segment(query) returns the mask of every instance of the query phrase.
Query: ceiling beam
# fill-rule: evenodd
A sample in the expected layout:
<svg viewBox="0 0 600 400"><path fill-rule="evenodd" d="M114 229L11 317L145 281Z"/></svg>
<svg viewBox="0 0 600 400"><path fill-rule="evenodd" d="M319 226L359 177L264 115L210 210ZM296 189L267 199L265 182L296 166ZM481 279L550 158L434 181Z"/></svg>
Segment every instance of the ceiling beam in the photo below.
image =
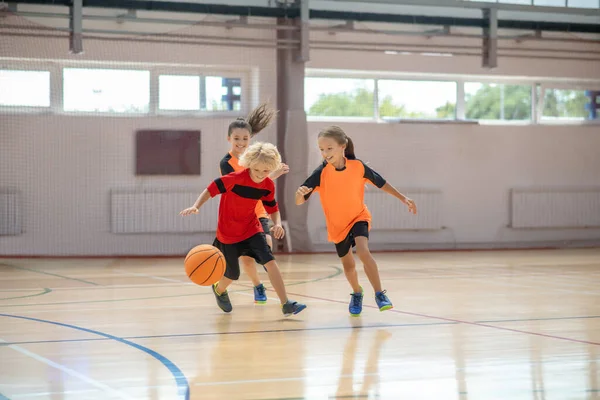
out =
<svg viewBox="0 0 600 400"><path fill-rule="evenodd" d="M361 3L380 4L400 6L407 6L456 8L471 9L494 9L508 11L560 14L585 15L585 16L596 15L600 16L600 6L594 9L588 8L543 6L515 4L499 3L495 1L448 0L372 0L368 1L362 0L328 0L329 2L340 3Z"/></svg>
<svg viewBox="0 0 600 400"><path fill-rule="evenodd" d="M89 7L170 12L253 16L260 17L289 18L301 18L300 8L296 7L239 6L233 5L143 0L83 0L83 7ZM314 19L396 23L452 26L473 27L484 28L486 21L481 17L473 17L469 18L459 17L417 15L408 13L386 11L381 13L331 10L318 9L319 5L318 0L311 0L309 15L310 19ZM558 22L510 19L498 18L498 28L563 32L590 33L600 33L600 23ZM485 5L491 4L496 6L489 9L508 10L517 10L525 6L491 3L450 0L444 0L444 7L450 5L483 9ZM378 3L402 5L415 4L426 7L440 7L440 0L373 0ZM14 3L70 6L73 0L19 0ZM555 12L563 9L578 14L583 13L588 17L597 12L592 9L572 9L536 6L535 9L549 9ZM364 0L342 0L346 2L365 3ZM534 7L527 6L529 12ZM247 0L250 5L252 0Z"/></svg>

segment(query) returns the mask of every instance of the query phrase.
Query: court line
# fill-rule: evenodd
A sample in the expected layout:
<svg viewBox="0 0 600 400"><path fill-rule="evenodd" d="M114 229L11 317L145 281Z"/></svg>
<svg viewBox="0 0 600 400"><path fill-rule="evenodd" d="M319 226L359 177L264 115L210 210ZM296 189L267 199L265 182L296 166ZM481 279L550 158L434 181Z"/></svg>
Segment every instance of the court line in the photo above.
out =
<svg viewBox="0 0 600 400"><path fill-rule="evenodd" d="M600 346L600 342L595 342L576 339L534 332L527 331L516 329L491 325L484 323L462 320L431 315L394 309L391 309L386 311L400 314L416 316L426 318L458 323L475 326L483 327L500 330L537 336L585 344L595 345ZM327 299L319 297L299 294L289 293L289 294L300 297L309 298L347 305L347 301L343 301L332 299ZM378 307L370 305L363 305L363 307L378 309Z"/></svg>
<svg viewBox="0 0 600 400"><path fill-rule="evenodd" d="M189 384L183 372L171 361L159 353L151 349L133 342L105 333L69 324L35 318L5 314L0 314L0 317L14 318L50 324L90 333L96 335L130 346L142 351L161 362L169 371L175 380L177 386L178 394L181 399L189 400L190 393Z"/></svg>
<svg viewBox="0 0 600 400"><path fill-rule="evenodd" d="M10 297L4 298L0 298L0 302L2 300L6 300L17 299L34 297L44 295L53 291L49 288L43 288L45 289L41 292L35 294L20 296ZM0 400L2 400L1 397Z"/></svg>
<svg viewBox="0 0 600 400"><path fill-rule="evenodd" d="M195 337L230 335L259 334L289 332L323 331L332 330L343 330L360 329L383 328L411 327L426 326L451 325L459 324L456 322L429 322L425 323L386 324L370 325L346 326L321 327L303 328L279 329L244 331L213 332L155 335L131 336L125 336L121 338L125 340L168 338ZM39 344L54 343L80 342L99 341L104 341L110 339L94 338L86 338L84 339L60 339L52 340L32 341L12 342L0 343L0 348L4 345Z"/></svg>
<svg viewBox="0 0 600 400"><path fill-rule="evenodd" d="M62 365L35 353L16 345L8 345L7 347L12 349L37 361L41 362L89 384L120 399L129 400L134 400L133 398L110 387L89 377L63 365ZM2 339L0 339L0 343L7 343Z"/></svg>
<svg viewBox="0 0 600 400"><path fill-rule="evenodd" d="M501 323L520 322L543 321L563 320L584 319L591 319L600 318L600 316L573 316L569 317L553 317L539 318L517 319L495 320L479 320L473 322L480 323Z"/></svg>
<svg viewBox="0 0 600 400"><path fill-rule="evenodd" d="M93 282L92 282L76 278L69 277L57 274L47 272L25 267L2 263L0 266L4 266L17 269L24 270L36 273L53 276L62 278L64 279L76 281L96 286L102 286L98 284Z"/></svg>
<svg viewBox="0 0 600 400"><path fill-rule="evenodd" d="M134 272L121 269L112 269L111 272L114 272L119 273L125 275L139 276L153 279L158 280L165 281L173 283L188 284L188 282L181 280L174 279L161 277L147 274ZM192 284L190 281L189 283Z"/></svg>
<svg viewBox="0 0 600 400"><path fill-rule="evenodd" d="M157 296L138 298L114 299L94 300L84 301L64 302L42 303L18 304L9 304L0 306L1 308L10 307L25 307L40 306L53 305L76 304L98 303L109 302L144 300L155 299L172 298L183 297L209 295L212 295L212 291L208 290L207 292L199 293ZM343 271L340 267L328 265L327 267L335 270L335 272L327 276L313 279L286 284L286 287L309 283L312 283L333 278L343 273ZM242 289L240 290L236 290L228 291L231 293L235 293L249 290L247 289ZM89 288L93 290L97 288Z"/></svg>
<svg viewBox="0 0 600 400"><path fill-rule="evenodd" d="M139 336L125 336L121 339L131 340L138 339L173 338L182 337L196 337L226 335L268 333L293 332L333 330L356 329L387 328L422 326L453 325L462 323L458 321L423 323L389 324L350 326L323 327L288 329L259 330L251 331L213 332L178 334L153 335ZM572 317L540 318L506 320L482 320L472 321L476 324L491 323L530 322L528 321L550 320L588 319L600 318L600 316L583 316L579 317ZM15 342L0 343L0 347L4 345L15 344L15 345L28 344L62 343L75 342L104 341L110 339L98 338L87 338L83 339L65 339Z"/></svg>

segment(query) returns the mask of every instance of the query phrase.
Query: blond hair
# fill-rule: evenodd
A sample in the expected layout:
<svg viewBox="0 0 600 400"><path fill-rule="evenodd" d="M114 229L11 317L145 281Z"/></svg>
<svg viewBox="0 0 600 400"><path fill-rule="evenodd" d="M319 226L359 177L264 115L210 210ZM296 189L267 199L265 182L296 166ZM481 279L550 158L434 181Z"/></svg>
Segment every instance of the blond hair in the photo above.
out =
<svg viewBox="0 0 600 400"><path fill-rule="evenodd" d="M236 121L231 122L228 128L228 136L231 136L233 129L245 129L249 132L251 137L253 137L268 126L276 115L277 111L269 107L267 103L263 103L251 111L246 118L240 117L235 120Z"/></svg>
<svg viewBox="0 0 600 400"><path fill-rule="evenodd" d="M251 168L256 165L261 164L271 171L277 170L281 164L281 156L276 146L270 143L264 142L258 142L249 146L239 159L239 165L245 168Z"/></svg>

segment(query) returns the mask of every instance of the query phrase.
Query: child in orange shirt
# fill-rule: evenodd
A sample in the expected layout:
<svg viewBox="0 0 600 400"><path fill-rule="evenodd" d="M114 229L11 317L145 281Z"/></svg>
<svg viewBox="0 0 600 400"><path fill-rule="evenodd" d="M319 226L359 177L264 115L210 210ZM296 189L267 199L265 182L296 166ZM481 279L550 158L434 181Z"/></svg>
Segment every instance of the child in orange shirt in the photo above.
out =
<svg viewBox="0 0 600 400"><path fill-rule="evenodd" d="M241 117L230 123L228 130L228 135L227 139L231 145L231 150L220 160L220 171L222 176L235 172L244 170L245 168L239 165L239 159L248 147L251 139L257 134L269 125L271 121L276 114L276 110L270 109L266 104L262 104L250 112L246 118ZM247 256L240 256L240 262L245 272L252 281L254 288L254 300L256 304L264 304L267 300L266 290L260 279L255 266L255 260ZM266 211L262 201L259 200L256 206L256 214L261 224L266 236L267 243L271 249L273 245L272 237L270 231L270 220L269 215ZM289 172L289 167L282 163L281 166L270 174L270 178L274 180L285 173Z"/></svg>
<svg viewBox="0 0 600 400"><path fill-rule="evenodd" d="M381 312L394 307L382 288L377 265L370 252L368 245L369 231L371 227L371 215L364 202L364 193L365 183L370 183L397 198L405 204L411 213L416 214L416 206L414 201L400 193L382 177L355 156L353 142L339 126L331 126L318 133L318 144L324 161L296 191L296 204L300 205L307 201L313 191L318 191L325 216L329 241L335 243L337 253L343 264L345 275L353 290L349 307L350 315L359 316L362 310L363 290L358 281L354 257L350 248L356 247L356 253L363 263L365 272L375 292L375 300Z"/></svg>

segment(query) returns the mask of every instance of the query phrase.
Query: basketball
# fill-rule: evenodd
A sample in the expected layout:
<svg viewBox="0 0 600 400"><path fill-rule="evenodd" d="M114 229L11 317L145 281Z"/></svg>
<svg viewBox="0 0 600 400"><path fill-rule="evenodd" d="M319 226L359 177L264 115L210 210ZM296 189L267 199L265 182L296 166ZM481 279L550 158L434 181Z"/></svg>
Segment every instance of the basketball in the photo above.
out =
<svg viewBox="0 0 600 400"><path fill-rule="evenodd" d="M224 275L226 266L224 257L220 250L211 245L203 244L190 249L184 261L185 271L190 280L196 284L202 286L210 286L219 281Z"/></svg>

